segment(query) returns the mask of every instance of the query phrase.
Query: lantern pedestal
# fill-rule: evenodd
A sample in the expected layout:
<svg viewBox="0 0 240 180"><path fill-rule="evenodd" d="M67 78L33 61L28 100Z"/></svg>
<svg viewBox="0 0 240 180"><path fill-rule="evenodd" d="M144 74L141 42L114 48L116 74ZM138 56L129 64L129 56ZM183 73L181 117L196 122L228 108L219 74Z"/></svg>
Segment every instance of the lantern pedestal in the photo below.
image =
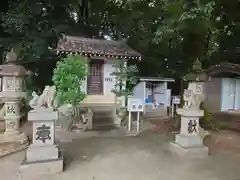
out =
<svg viewBox="0 0 240 180"><path fill-rule="evenodd" d="M19 125L21 117L20 106L21 97L22 98L24 97L24 93L13 92L9 92L9 94L6 90L5 92L1 92L0 95L1 99L5 102L4 109L5 107L5 114L4 118L5 122L5 132L1 135L0 136L0 143L5 143L14 142L28 145L28 140L27 136L19 131Z"/></svg>
<svg viewBox="0 0 240 180"><path fill-rule="evenodd" d="M57 112L47 108L40 107L28 113L28 120L33 122L33 141L26 153L26 159L22 162L21 166L21 170L27 169L27 171L31 170L38 174L44 174L55 173L63 171L63 158L62 153L60 153L58 145L55 145L55 122L58 118Z"/></svg>
<svg viewBox="0 0 240 180"><path fill-rule="evenodd" d="M175 135L175 140L174 142L170 142L170 150L175 153L181 156L186 156L191 158L195 158L204 157L208 155L208 148L203 145L203 141L199 134L199 118L203 116L204 112L201 110L184 109L180 108L181 109L177 109L177 113L182 116L181 117L181 123L180 134Z"/></svg>
<svg viewBox="0 0 240 180"><path fill-rule="evenodd" d="M5 132L4 134L0 135L0 143L18 143L22 145L25 144L27 148L28 143L28 139L26 135L24 133L18 132L12 132L10 133L6 132L8 133Z"/></svg>

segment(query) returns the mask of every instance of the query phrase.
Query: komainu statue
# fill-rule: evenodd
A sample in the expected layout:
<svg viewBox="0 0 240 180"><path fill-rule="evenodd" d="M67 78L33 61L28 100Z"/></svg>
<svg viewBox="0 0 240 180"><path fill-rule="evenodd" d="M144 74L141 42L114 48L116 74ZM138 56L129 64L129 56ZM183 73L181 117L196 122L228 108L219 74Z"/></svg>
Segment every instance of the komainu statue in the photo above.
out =
<svg viewBox="0 0 240 180"><path fill-rule="evenodd" d="M48 93L48 92L50 88L50 86L45 86L45 87L42 93L39 97L38 102L38 106L43 106L47 107Z"/></svg>
<svg viewBox="0 0 240 180"><path fill-rule="evenodd" d="M49 108L54 108L54 104L57 104L54 102L56 98L56 87L54 86L45 86L45 88L40 96L38 96L36 92L33 92L32 94L33 98L30 102L29 104L33 107L34 106L38 106L42 107L43 106Z"/></svg>
<svg viewBox="0 0 240 180"><path fill-rule="evenodd" d="M29 104L32 108L33 107L38 105L39 97L35 91L32 92L32 97L34 97L30 100Z"/></svg>
<svg viewBox="0 0 240 180"><path fill-rule="evenodd" d="M50 86L48 91L47 98L47 107L52 108L54 107L54 102L56 95L56 87L54 86Z"/></svg>
<svg viewBox="0 0 240 180"><path fill-rule="evenodd" d="M201 102L205 99L205 97L203 93L203 82L190 82L187 90L184 91L184 99L185 103L183 108L185 109L189 109L200 110L200 106Z"/></svg>

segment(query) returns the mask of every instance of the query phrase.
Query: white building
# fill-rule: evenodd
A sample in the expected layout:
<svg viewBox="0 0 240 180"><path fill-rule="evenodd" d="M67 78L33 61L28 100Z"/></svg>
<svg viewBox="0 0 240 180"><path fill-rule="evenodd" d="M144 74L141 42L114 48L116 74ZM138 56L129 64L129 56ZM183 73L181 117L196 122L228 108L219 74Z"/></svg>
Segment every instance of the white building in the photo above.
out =
<svg viewBox="0 0 240 180"><path fill-rule="evenodd" d="M240 65L238 64L227 63L223 63L210 67L206 72L209 77L208 81L205 81L204 86L205 102L204 100L205 105L208 110L209 111L213 113L218 112L223 112L235 110L240 109Z"/></svg>
<svg viewBox="0 0 240 180"><path fill-rule="evenodd" d="M88 67L88 75L82 79L82 89L87 95L85 99L79 105L85 108L90 108L94 111L93 123L107 126L109 124L114 124L119 126L119 121L116 115L118 104L121 104L125 106L125 101L123 97L119 103L119 100L112 91L115 87L116 83L116 78L111 74L117 70L114 66L116 62L115 60L117 59L121 60L126 67L129 60L134 60L136 61L141 59L141 55L129 47L122 41L117 41L96 39L76 37L72 36L64 36L59 42L56 50L59 55L63 55L70 54L80 55L88 57L89 61L87 65Z"/></svg>
<svg viewBox="0 0 240 180"><path fill-rule="evenodd" d="M116 78L111 74L117 70L113 67L114 63L114 60L119 59L126 65L128 60L141 60L141 55L129 47L123 42L120 41L104 40L85 38L70 36L66 36L59 41L57 49L58 53L63 54L77 54L82 55L87 57L91 60L88 65L88 75L83 79L83 83L82 88L88 96L86 98L82 103L88 103L92 102L97 103L115 103L115 95L111 92L116 83Z"/></svg>
<svg viewBox="0 0 240 180"><path fill-rule="evenodd" d="M171 78L149 77L141 77L139 83L133 88L133 92L132 96L136 98L142 99L145 105L144 108L144 113L146 117L150 117L163 116L167 115L167 110L171 105L171 89L168 88L168 83L172 82L176 81L175 80Z"/></svg>

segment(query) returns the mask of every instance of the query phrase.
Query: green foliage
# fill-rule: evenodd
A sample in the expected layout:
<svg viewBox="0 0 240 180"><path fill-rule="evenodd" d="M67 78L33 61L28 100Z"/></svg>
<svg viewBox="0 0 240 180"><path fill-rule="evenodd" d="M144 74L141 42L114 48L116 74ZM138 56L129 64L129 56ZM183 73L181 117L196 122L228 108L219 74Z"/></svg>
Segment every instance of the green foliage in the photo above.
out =
<svg viewBox="0 0 240 180"><path fill-rule="evenodd" d="M122 96L126 97L132 93L132 86L136 84L138 79L137 80L136 74L138 71L138 69L136 65L124 65L123 61L119 60L116 60L116 64L112 66L117 70L111 74L116 77L116 83L114 89L112 90L118 97Z"/></svg>
<svg viewBox="0 0 240 180"><path fill-rule="evenodd" d="M14 46L18 50L21 61L34 61L39 60L48 53L50 53L48 48L56 44L61 31L59 26L50 18L51 11L47 11L49 12L45 14L43 9L47 7L42 3L36 3L35 1L21 0L16 0L9 3L9 7L6 13L2 13L2 21L1 25L5 34L0 34L1 42L0 44L8 48Z"/></svg>
<svg viewBox="0 0 240 180"><path fill-rule="evenodd" d="M203 102L200 104L200 109L204 111L204 114L203 119L206 121L210 121L211 119L211 113L208 111Z"/></svg>
<svg viewBox="0 0 240 180"><path fill-rule="evenodd" d="M154 42L157 43L169 44L168 47L169 51L167 55L168 56L166 64L167 64L168 68L173 74L173 75L181 78L187 74L193 72L192 68L192 64L197 60L203 62L209 59L210 55L214 52L215 44L216 29L212 20L213 13L215 5L215 1L209 0L195 0L190 2L186 1L172 1L162 0L163 16L162 20L158 22L156 31L155 32ZM170 53L175 54L175 59L168 58L174 55Z"/></svg>
<svg viewBox="0 0 240 180"><path fill-rule="evenodd" d="M204 103L203 101L200 105L200 109L204 111L204 115L201 119L200 117L200 123L204 128L214 130L219 130L219 125L217 121L213 119L212 114L213 113L210 113L207 109L204 104Z"/></svg>
<svg viewBox="0 0 240 180"><path fill-rule="evenodd" d="M69 104L75 105L81 101L85 96L85 94L81 88L81 82L82 84L81 78L84 78L87 74L87 65L86 67L87 59L84 57L71 55L58 62L56 67L54 70L53 80L55 87L56 85L57 92L57 96L60 104L71 103Z"/></svg>
<svg viewBox="0 0 240 180"><path fill-rule="evenodd" d="M49 77L52 77L52 69L55 65L55 59L48 47L54 48L59 37L62 32L66 34L75 35L83 34L89 36L108 35L117 41L126 38L128 44L134 49L140 52L144 57L141 62L137 62L140 74L146 76L168 76L182 79L187 73L193 73L192 66L197 59L202 63L202 67L206 69L210 65L219 63L223 61L227 61L239 63L239 45L240 31L239 0L233 0L229 1L223 0L197 0L187 1L183 0L173 1L166 0L136 1L120 0L122 1L112 0L85 1L71 0L47 0L43 1L15 0L1 2L0 27L0 55L8 48L12 46L17 46L19 50L20 58L24 63L33 62L33 65L23 64L39 76L34 77L35 86L39 85L43 86L51 83ZM77 21L74 20L73 13L76 13Z"/></svg>

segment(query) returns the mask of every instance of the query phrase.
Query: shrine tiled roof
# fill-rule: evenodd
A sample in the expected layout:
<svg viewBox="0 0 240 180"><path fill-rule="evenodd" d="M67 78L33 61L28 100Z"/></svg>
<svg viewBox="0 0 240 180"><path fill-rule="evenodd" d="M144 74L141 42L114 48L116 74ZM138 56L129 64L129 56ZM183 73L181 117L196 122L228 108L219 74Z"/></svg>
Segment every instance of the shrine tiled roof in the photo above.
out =
<svg viewBox="0 0 240 180"><path fill-rule="evenodd" d="M132 49L123 42L119 41L107 40L84 38L72 36L65 36L59 40L56 51L57 50L58 53L77 54L87 56L110 57L109 58L114 57L112 58L127 59L136 59L140 60L141 58L141 54Z"/></svg>
<svg viewBox="0 0 240 180"><path fill-rule="evenodd" d="M240 64L228 63L219 63L221 64L214 65L207 69L205 72L210 75L221 73L228 72L226 73L231 73L240 75Z"/></svg>

